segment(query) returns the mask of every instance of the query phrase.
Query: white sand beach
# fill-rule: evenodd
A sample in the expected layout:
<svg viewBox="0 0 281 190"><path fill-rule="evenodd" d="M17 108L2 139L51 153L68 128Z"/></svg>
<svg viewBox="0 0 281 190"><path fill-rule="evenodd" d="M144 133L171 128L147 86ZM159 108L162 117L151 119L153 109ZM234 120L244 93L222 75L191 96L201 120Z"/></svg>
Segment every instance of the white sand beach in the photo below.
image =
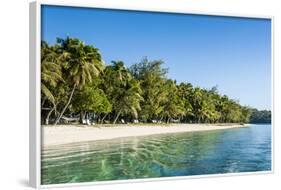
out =
<svg viewBox="0 0 281 190"><path fill-rule="evenodd" d="M43 146L58 145L79 142L88 141L103 140L123 137L142 136L160 134L171 133L188 132L203 131L212 130L227 129L234 128L247 127L247 125L235 124L225 124L221 125L209 124L171 124L162 126L152 125L137 126L133 125L125 125L110 127L82 126L84 125L75 126L73 125L43 126L42 127L42 140Z"/></svg>

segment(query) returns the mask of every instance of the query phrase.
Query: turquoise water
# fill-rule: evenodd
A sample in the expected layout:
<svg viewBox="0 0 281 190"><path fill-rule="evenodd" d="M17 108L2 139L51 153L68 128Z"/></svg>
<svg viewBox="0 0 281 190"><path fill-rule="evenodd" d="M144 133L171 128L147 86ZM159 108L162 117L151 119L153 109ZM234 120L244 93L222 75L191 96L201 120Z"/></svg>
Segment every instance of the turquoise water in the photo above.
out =
<svg viewBox="0 0 281 190"><path fill-rule="evenodd" d="M252 125L247 128L242 128L199 132L156 135L141 137L119 138L120 139L78 143L56 146L52 146L42 151L42 184L52 184L99 181L149 178L160 177L183 176L210 174L233 173L243 172L266 171L271 170L271 125Z"/></svg>

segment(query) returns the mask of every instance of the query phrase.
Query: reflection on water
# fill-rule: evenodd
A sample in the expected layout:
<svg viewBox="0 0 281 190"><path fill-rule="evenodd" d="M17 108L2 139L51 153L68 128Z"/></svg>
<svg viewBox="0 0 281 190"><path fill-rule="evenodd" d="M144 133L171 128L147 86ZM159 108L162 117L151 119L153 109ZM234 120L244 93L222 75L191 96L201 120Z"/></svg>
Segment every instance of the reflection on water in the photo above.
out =
<svg viewBox="0 0 281 190"><path fill-rule="evenodd" d="M112 140L79 143L49 147L44 149L42 153L42 184L53 184L77 182L85 182L124 179L150 178L157 177L182 176L206 174L228 173L241 172L262 171L271 170L271 125L253 125L248 128L231 129L201 132L169 134L140 137L121 138Z"/></svg>

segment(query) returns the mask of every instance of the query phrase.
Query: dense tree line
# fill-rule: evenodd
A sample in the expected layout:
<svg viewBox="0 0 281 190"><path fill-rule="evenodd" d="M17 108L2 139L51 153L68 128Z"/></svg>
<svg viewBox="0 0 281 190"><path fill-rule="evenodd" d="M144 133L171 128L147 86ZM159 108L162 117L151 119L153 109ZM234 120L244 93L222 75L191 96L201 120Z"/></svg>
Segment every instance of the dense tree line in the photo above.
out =
<svg viewBox="0 0 281 190"><path fill-rule="evenodd" d="M179 83L167 77L168 69L164 67L164 62L161 60L156 60L150 61L146 58L128 68L127 69L122 61L112 61L111 64L106 65L103 61L98 49L93 46L84 44L81 40L74 38L67 37L66 39L57 39L57 43L49 46L46 42L42 42L41 49L41 107L42 123L49 124L56 124L72 120L78 117L81 124L86 120L90 120L96 123L144 122L171 122L194 123L248 123L251 117L251 108L242 106L236 101L231 99L225 95L220 95L216 87L209 89L203 89L186 82Z"/></svg>
<svg viewBox="0 0 281 190"><path fill-rule="evenodd" d="M250 123L254 123L258 124L262 123L266 124L264 123L271 123L271 111L267 110L260 110L260 111L256 109L253 109L251 110Z"/></svg>

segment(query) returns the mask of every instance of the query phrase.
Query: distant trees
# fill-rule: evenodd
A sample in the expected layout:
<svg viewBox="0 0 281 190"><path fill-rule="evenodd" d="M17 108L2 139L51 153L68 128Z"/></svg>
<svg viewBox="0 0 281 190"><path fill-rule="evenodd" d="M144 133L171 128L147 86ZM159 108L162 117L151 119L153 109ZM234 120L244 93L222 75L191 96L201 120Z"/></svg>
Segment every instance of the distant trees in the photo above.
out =
<svg viewBox="0 0 281 190"><path fill-rule="evenodd" d="M249 117L250 117L250 122L253 123L259 124L260 123L271 123L271 111L267 110L260 110L260 111L256 109L251 109L251 113Z"/></svg>
<svg viewBox="0 0 281 190"><path fill-rule="evenodd" d="M128 69L122 61L112 61L110 65L105 65L98 49L92 46L84 44L81 40L74 38L67 37L66 39L57 39L57 43L49 46L46 42L42 42L41 49L41 107L42 123L49 124L56 124L61 123L62 116L75 117L79 116L81 124L87 118L91 117L94 122L103 123L132 122L136 120L143 122L164 122L201 123L216 123L237 122L246 123L250 121L261 122L263 118L267 118L266 122L270 121L270 117L267 112L261 112L241 105L236 101L229 98L225 95L220 95L216 87L209 89L204 89L197 87L193 87L192 84L185 82L179 84L175 81L167 77L168 69L163 67L164 63L162 60L149 61L146 57Z"/></svg>

